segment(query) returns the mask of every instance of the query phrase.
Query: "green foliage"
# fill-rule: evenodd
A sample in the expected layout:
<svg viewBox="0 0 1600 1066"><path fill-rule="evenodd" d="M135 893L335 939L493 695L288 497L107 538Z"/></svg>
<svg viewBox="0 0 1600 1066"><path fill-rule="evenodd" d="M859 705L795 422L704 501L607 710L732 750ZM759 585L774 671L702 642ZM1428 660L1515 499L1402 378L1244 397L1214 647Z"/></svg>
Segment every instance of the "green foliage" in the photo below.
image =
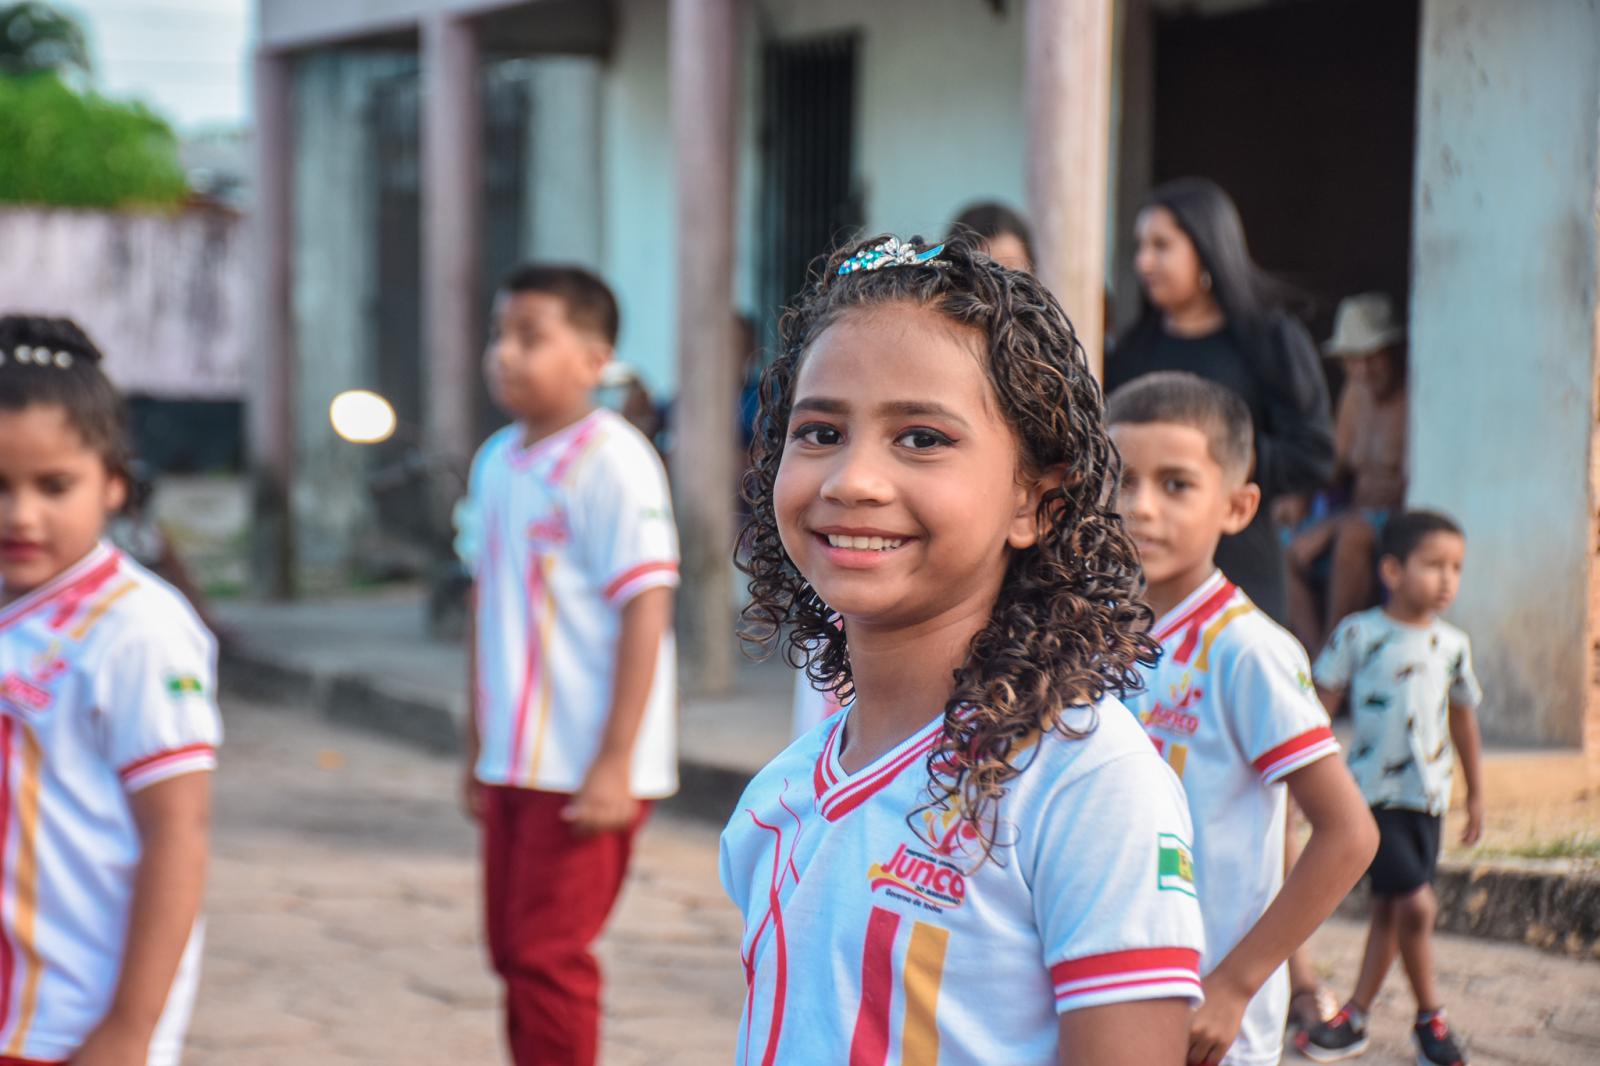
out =
<svg viewBox="0 0 1600 1066"><path fill-rule="evenodd" d="M85 35L81 27L74 19L37 0L0 6L0 74L23 75L44 72L61 73L74 70L87 74L91 66Z"/></svg>
<svg viewBox="0 0 1600 1066"><path fill-rule="evenodd" d="M177 152L177 139L170 127L141 104L110 101L92 92L76 93L51 72L0 78L0 201L88 207L166 206L181 202L187 191Z"/></svg>

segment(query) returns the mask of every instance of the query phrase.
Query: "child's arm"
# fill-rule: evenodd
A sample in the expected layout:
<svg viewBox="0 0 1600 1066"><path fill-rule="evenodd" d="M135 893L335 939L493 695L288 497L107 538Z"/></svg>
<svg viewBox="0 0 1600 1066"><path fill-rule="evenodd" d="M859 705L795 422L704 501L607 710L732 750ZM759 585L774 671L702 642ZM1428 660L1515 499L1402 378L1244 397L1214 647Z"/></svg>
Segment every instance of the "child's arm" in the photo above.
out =
<svg viewBox="0 0 1600 1066"><path fill-rule="evenodd" d="M201 907L208 850L210 773L192 772L155 783L128 797L140 836L142 853L137 867L122 965L110 1010L71 1059L71 1066L144 1066L150 1040L159 1021Z"/></svg>
<svg viewBox="0 0 1600 1066"><path fill-rule="evenodd" d="M1452 701L1449 708L1449 726L1452 742L1458 754L1466 786L1468 819L1461 841L1465 845L1475 844L1481 838L1484 818L1481 779L1481 739L1475 713L1470 705Z"/></svg>
<svg viewBox="0 0 1600 1066"><path fill-rule="evenodd" d="M1312 828L1310 840L1272 903L1248 933L1204 980L1205 1000L1192 1022L1188 1058L1190 1063L1218 1063L1236 1038L1244 1012L1254 994L1301 943L1331 914L1365 870L1377 848L1377 831L1367 806L1341 758L1326 756L1286 776L1286 785Z"/></svg>
<svg viewBox="0 0 1600 1066"><path fill-rule="evenodd" d="M465 813L474 821L480 821L483 813L483 785L476 779L475 770L480 754L481 744L478 722L479 708L476 607L477 588L474 583L466 616L465 628L467 704L465 721L463 727L463 757L462 802Z"/></svg>
<svg viewBox="0 0 1600 1066"><path fill-rule="evenodd" d="M672 621L673 589L659 586L639 592L622 607L616 659L617 664L611 706L598 753L587 772L581 788L562 814L580 832L594 833L624 828L633 822L638 806L630 787L633 748L648 702L662 641Z"/></svg>
<svg viewBox="0 0 1600 1066"><path fill-rule="evenodd" d="M1150 1066L1154 1064L1177 1064L1183 1061L1190 1010L1189 1001L1182 999L1160 999L1118 1003L1073 1011L1059 1018L1059 1062L1064 1066L1093 1062L1097 1066Z"/></svg>
<svg viewBox="0 0 1600 1066"><path fill-rule="evenodd" d="M1320 683L1316 687L1318 697L1330 719L1334 718L1345 698L1347 690L1343 687L1335 688L1329 688Z"/></svg>

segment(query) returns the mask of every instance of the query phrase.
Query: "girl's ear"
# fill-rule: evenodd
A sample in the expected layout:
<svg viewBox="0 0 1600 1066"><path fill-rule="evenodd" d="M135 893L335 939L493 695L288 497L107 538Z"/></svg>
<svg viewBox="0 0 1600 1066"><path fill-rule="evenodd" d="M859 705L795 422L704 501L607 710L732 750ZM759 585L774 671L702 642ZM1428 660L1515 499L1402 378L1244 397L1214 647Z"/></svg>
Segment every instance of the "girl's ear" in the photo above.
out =
<svg viewBox="0 0 1600 1066"><path fill-rule="evenodd" d="M1067 469L1063 463L1048 468L1036 477L1019 479L1016 487L1017 505L1014 511L1008 532L1007 545L1014 550L1025 550L1037 544L1041 536L1039 513L1040 504L1046 495L1063 487Z"/></svg>
<svg viewBox="0 0 1600 1066"><path fill-rule="evenodd" d="M1228 492L1227 501L1227 508L1222 528L1224 535L1234 535L1244 530L1254 518L1259 508L1261 500L1261 491L1259 486L1252 482L1246 482Z"/></svg>
<svg viewBox="0 0 1600 1066"><path fill-rule="evenodd" d="M128 494L128 484L126 476L118 473L110 473L107 480L104 499L105 509L108 514L115 514L121 511L127 502Z"/></svg>

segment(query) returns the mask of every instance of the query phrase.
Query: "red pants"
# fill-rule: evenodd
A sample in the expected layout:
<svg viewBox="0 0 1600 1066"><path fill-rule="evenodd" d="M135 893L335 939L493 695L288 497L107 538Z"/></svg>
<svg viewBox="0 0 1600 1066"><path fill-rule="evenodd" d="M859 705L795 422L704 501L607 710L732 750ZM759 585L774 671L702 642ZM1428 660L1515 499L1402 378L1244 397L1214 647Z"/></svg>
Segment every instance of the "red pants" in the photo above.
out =
<svg viewBox="0 0 1600 1066"><path fill-rule="evenodd" d="M559 816L571 795L507 787L485 787L483 816L487 939L494 968L505 983L507 1036L515 1066L593 1066L598 1057L600 970L591 950L616 900L628 866L633 840L649 811L650 803L642 803L636 822L626 830L590 836L577 836Z"/></svg>

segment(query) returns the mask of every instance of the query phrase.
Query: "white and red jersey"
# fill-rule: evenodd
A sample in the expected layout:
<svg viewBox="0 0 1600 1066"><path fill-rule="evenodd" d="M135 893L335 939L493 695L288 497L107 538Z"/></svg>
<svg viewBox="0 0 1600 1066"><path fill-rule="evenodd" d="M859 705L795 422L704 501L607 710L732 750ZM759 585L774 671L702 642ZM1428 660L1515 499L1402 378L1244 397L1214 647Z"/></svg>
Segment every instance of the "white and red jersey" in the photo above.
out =
<svg viewBox="0 0 1600 1066"><path fill-rule="evenodd" d="M473 462L469 495L458 510L458 551L474 573L476 586L477 724L482 749L475 774L482 783L575 793L598 750L610 714L622 607L644 590L678 584L678 546L664 467L650 443L622 417L603 409L528 447L520 425L506 427L487 440ZM660 798L676 791L676 658L670 631L659 647L654 678L633 754L632 787L637 798Z"/></svg>
<svg viewBox="0 0 1600 1066"><path fill-rule="evenodd" d="M960 808L929 810L928 756L942 736L942 716L866 767L847 773L838 760L850 707L799 739L760 772L747 788L722 836L721 879L744 918L742 957L749 986L736 1055L740 1064L850 1063L854 1066L1026 1066L1058 1063L1058 1015L1072 1010L1135 1000L1179 997L1198 1003L1202 930L1189 859L1190 825L1181 790L1122 705L1109 699L1063 716L1073 728L1095 727L1083 740L1049 732L1013 754L1024 768L999 803L995 853L985 861Z"/></svg>
<svg viewBox="0 0 1600 1066"><path fill-rule="evenodd" d="M1126 698L1159 751L1182 780L1195 828L1196 877L1206 930L1205 972L1215 967L1251 929L1279 891L1283 881L1287 775L1339 750L1311 681L1306 652L1292 636L1263 613L1218 571L1157 623L1154 633L1164 652L1155 668L1141 668L1144 689ZM1288 1004L1287 968L1281 968L1250 1002L1239 1036L1223 1062L1236 1066L1275 1066L1279 1062Z"/></svg>
<svg viewBox="0 0 1600 1066"><path fill-rule="evenodd" d="M186 602L170 587L113 549L103 544L57 578L0 609L0 956L0 1062L61 1062L68 1059L109 1009L119 976L141 843L128 798L161 781L214 768L222 729L215 701L215 644ZM201 931L193 933L149 1053L152 1066L177 1063L198 979Z"/></svg>

